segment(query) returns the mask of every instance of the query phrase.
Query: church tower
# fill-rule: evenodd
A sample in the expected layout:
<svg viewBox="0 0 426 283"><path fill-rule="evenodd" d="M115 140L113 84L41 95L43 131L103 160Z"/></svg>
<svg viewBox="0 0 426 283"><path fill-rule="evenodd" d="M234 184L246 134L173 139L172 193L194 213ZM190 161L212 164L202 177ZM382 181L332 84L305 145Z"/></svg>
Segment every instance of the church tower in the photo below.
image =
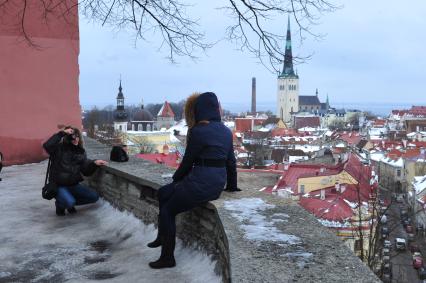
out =
<svg viewBox="0 0 426 283"><path fill-rule="evenodd" d="M287 30L285 52L283 69L281 73L278 77L277 98L277 117L281 118L285 122L289 122L291 118L293 112L299 112L299 79L298 75L294 71L293 66L293 62L291 42L290 22L290 18L288 16L288 26Z"/></svg>
<svg viewBox="0 0 426 283"><path fill-rule="evenodd" d="M121 80L120 78L119 91L119 92L116 99L117 101L117 106L115 111L114 112L114 130L118 132L127 132L128 116L128 115L124 107L124 96L122 92Z"/></svg>

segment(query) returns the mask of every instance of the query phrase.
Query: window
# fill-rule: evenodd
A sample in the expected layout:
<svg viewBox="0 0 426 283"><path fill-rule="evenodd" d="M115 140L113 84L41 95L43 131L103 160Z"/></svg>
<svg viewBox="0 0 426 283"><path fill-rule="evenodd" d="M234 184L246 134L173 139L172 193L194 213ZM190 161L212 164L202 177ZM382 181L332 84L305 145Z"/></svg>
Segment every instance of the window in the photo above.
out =
<svg viewBox="0 0 426 283"><path fill-rule="evenodd" d="M397 177L401 177L401 171L399 168L397 171Z"/></svg>
<svg viewBox="0 0 426 283"><path fill-rule="evenodd" d="M304 194L305 185L304 187L304 185L300 185L300 193L303 194Z"/></svg>

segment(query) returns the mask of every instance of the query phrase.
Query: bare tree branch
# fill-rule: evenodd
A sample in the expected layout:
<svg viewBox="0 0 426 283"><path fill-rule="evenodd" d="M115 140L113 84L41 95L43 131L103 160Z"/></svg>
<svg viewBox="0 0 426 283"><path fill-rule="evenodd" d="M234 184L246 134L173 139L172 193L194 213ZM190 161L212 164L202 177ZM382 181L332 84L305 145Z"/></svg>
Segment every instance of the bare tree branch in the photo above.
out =
<svg viewBox="0 0 426 283"><path fill-rule="evenodd" d="M198 19L188 16L187 11L193 6L186 4L186 0L74 0L38 0L39 4L44 10L44 19L47 20L49 15L61 16L67 21L67 14L71 11L76 12L77 5L81 13L89 20L120 29L129 29L134 31L135 43L139 40L146 41L153 36L160 36L159 50L167 49L168 59L174 62L178 56L189 57L195 59L200 51L204 52L215 44L207 42L205 35L198 23ZM321 16L326 13L331 12L339 8L327 0L227 0L227 5L221 7L235 22L227 27L225 34L227 39L237 44L240 50L252 53L265 67L274 72L278 71L283 62L285 43L284 45L285 27L281 27L282 32L274 33L269 25L272 21L286 19L286 15L291 15L298 28L298 32L301 42L307 36L318 38L322 37L312 31L312 27L318 23ZM34 44L30 34L26 33L27 0L19 0L22 9L21 18L22 37L30 44ZM0 0L0 10L10 5L11 0ZM299 63L311 57L310 56L295 57Z"/></svg>

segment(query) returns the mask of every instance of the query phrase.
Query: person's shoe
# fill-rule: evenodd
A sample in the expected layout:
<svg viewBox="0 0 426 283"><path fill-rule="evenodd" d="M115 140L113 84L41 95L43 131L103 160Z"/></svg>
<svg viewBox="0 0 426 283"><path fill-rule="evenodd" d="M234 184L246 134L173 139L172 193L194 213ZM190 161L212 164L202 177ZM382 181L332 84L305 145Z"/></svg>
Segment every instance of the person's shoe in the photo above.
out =
<svg viewBox="0 0 426 283"><path fill-rule="evenodd" d="M56 208L56 215L59 216L65 216L65 209L57 207Z"/></svg>
<svg viewBox="0 0 426 283"><path fill-rule="evenodd" d="M243 191L237 187L235 188L226 188L225 191L230 192L236 192Z"/></svg>
<svg viewBox="0 0 426 283"><path fill-rule="evenodd" d="M77 211L75 207L74 206L72 207L67 209L67 210L69 214L73 214L77 213Z"/></svg>
<svg viewBox="0 0 426 283"><path fill-rule="evenodd" d="M161 246L161 242L160 237L157 237L155 240L147 244L148 247L151 248L156 248Z"/></svg>
<svg viewBox="0 0 426 283"><path fill-rule="evenodd" d="M150 267L154 269L168 268L175 267L176 265L175 258L173 257L168 258L166 257L160 257L157 261L151 262L149 264Z"/></svg>

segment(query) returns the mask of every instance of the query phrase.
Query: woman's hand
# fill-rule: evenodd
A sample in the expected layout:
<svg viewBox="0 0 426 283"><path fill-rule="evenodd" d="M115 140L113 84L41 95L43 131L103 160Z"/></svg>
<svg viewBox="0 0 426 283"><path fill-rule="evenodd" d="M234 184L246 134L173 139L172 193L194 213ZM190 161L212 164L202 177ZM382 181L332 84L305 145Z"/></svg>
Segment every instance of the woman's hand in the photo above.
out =
<svg viewBox="0 0 426 283"><path fill-rule="evenodd" d="M95 160L94 163L98 166L108 165L108 162L103 160Z"/></svg>
<svg viewBox="0 0 426 283"><path fill-rule="evenodd" d="M63 132L66 134L71 135L75 132L74 131L72 128L68 127L63 130Z"/></svg>

